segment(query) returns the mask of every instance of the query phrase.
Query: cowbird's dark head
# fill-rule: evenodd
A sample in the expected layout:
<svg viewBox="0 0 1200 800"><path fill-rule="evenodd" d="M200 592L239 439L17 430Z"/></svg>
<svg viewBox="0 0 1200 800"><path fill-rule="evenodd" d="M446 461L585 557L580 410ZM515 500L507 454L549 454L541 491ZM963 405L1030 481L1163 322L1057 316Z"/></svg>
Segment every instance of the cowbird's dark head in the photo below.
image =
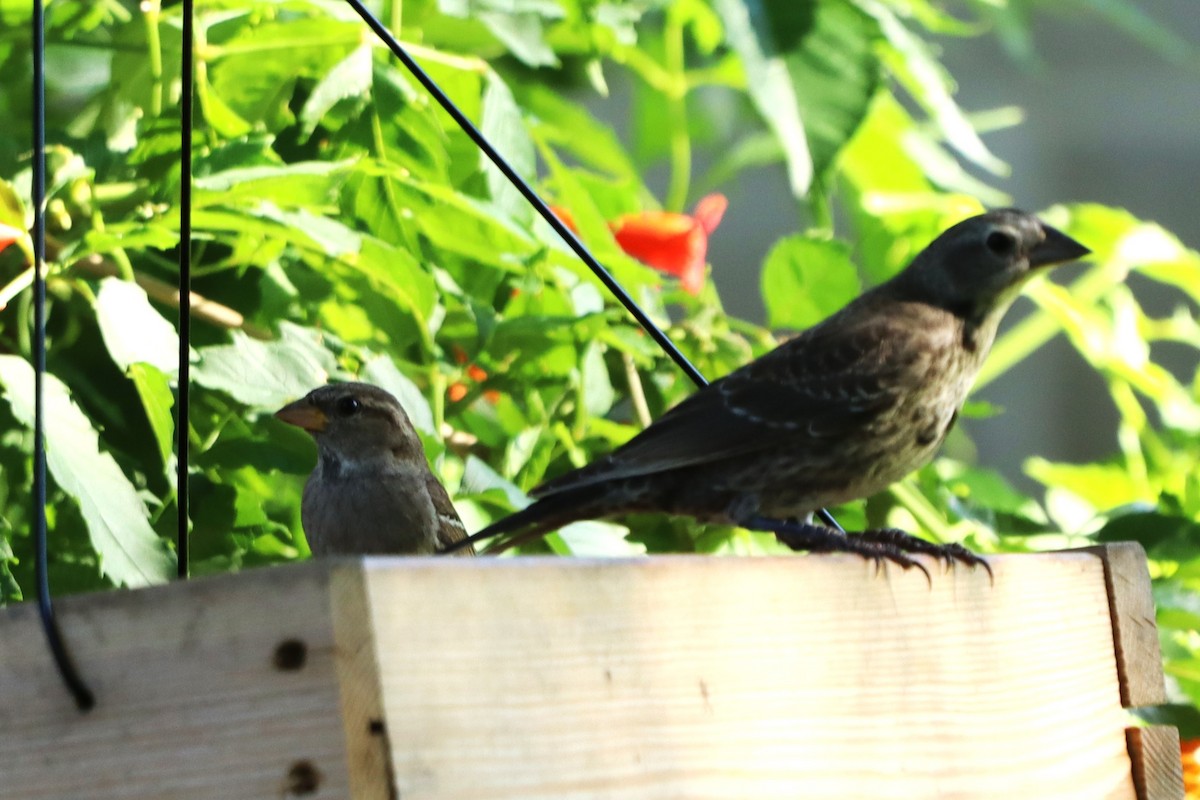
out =
<svg viewBox="0 0 1200 800"><path fill-rule="evenodd" d="M285 422L302 428L314 437L323 456L332 456L342 463L363 462L392 455L402 457L423 453L420 441L402 407L392 395L380 388L362 383L339 383L317 388L304 397L280 409L274 416Z"/></svg>
<svg viewBox="0 0 1200 800"><path fill-rule="evenodd" d="M911 265L891 282L895 291L902 297L945 308L966 319L980 320L1004 312L1028 279L1042 268L1074 260L1090 253L1089 249L1030 214L1016 209L1000 209L962 221L947 230L918 255Z"/></svg>

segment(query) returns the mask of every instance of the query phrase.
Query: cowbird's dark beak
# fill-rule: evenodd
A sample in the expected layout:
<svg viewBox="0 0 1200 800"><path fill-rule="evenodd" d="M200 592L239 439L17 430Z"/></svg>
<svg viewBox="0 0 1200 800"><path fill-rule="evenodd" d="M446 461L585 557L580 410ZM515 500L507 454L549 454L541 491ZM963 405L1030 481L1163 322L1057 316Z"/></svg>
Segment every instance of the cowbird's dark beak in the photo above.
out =
<svg viewBox="0 0 1200 800"><path fill-rule="evenodd" d="M278 411L275 416L282 421L299 427L311 433L322 432L325 428L328 421L326 414L316 407L310 404L306 398L289 404Z"/></svg>
<svg viewBox="0 0 1200 800"><path fill-rule="evenodd" d="M1035 246L1029 254L1029 263L1031 268L1059 264L1080 258L1091 253L1090 249L1065 234L1050 226L1043 223L1042 227L1045 237L1040 243Z"/></svg>

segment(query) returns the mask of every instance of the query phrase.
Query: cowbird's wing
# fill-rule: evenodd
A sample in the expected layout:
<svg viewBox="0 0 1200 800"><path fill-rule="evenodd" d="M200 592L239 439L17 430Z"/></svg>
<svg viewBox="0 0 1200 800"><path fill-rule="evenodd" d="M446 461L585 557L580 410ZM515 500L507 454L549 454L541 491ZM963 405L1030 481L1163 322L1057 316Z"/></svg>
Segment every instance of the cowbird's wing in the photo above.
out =
<svg viewBox="0 0 1200 800"><path fill-rule="evenodd" d="M809 447L835 447L838 439L868 427L894 404L902 389L900 377L920 354L907 352L903 331L885 315L873 314L858 322L837 316L789 341L764 356L690 396L625 445L599 461L536 487L532 493L536 498L609 480L638 476L709 463L786 445L800 452Z"/></svg>

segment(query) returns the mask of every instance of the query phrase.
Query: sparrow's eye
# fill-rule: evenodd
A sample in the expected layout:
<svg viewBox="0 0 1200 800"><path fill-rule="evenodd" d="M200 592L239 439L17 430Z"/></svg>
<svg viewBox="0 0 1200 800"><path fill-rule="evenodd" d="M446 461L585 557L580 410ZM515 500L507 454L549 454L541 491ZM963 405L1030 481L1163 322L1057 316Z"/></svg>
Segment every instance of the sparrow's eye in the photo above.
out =
<svg viewBox="0 0 1200 800"><path fill-rule="evenodd" d="M1014 236L1006 231L1002 230L993 230L987 236L985 244L990 251L999 256L1009 256L1016 250L1017 242Z"/></svg>
<svg viewBox="0 0 1200 800"><path fill-rule="evenodd" d="M361 410L362 406L361 402L355 397L350 396L339 399L336 405L337 412L340 416L347 417L355 415Z"/></svg>

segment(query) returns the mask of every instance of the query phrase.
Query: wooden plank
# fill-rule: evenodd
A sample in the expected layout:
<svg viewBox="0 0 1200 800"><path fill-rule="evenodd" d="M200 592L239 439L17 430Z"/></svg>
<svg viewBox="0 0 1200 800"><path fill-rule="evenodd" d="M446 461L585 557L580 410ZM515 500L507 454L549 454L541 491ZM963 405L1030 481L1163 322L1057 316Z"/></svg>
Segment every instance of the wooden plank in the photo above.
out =
<svg viewBox="0 0 1200 800"><path fill-rule="evenodd" d="M141 590L66 598L56 603L66 641L98 701L89 714L78 713L50 663L33 603L0 610L0 798L7 800L90 800L318 797L350 797L330 601L327 566L309 564Z"/></svg>
<svg viewBox="0 0 1200 800"><path fill-rule="evenodd" d="M1113 628L1122 701L1127 708L1166 703L1165 685L1155 611L1145 551L1138 542L1121 542L1108 545L1085 549L1100 556L1105 566L1105 577Z"/></svg>
<svg viewBox="0 0 1200 800"><path fill-rule="evenodd" d="M341 711L346 744L351 796L357 800L394 800L396 795L391 767L391 756L384 716L374 635L360 561L338 561L331 574L332 608L335 621L335 655L341 699Z"/></svg>
<svg viewBox="0 0 1200 800"><path fill-rule="evenodd" d="M80 716L52 671L32 605L0 610L0 799L99 798L541 798L629 800L655 798L1169 798L1179 754L1155 729L1125 735L1103 563L1091 553L993 558L996 580L962 569L925 578L893 569L881 574L852 557L745 559L666 557L628 561L545 559L374 559L297 565L141 591L68 598L58 603L64 634L100 705Z"/></svg>
<svg viewBox="0 0 1200 800"><path fill-rule="evenodd" d="M935 573L931 587L920 574L890 569L883 575L853 556L739 559L667 557L630 561L540 559L368 561L366 569L397 788L404 800L487 798L644 800L648 798L905 798L1134 798L1102 562L1090 553L993 557L995 585L981 572Z"/></svg>
<svg viewBox="0 0 1200 800"><path fill-rule="evenodd" d="M1151 726L1143 728L1129 728L1128 733L1128 747L1132 762L1132 774L1138 800L1184 800L1183 776L1179 732L1174 726Z"/></svg>

